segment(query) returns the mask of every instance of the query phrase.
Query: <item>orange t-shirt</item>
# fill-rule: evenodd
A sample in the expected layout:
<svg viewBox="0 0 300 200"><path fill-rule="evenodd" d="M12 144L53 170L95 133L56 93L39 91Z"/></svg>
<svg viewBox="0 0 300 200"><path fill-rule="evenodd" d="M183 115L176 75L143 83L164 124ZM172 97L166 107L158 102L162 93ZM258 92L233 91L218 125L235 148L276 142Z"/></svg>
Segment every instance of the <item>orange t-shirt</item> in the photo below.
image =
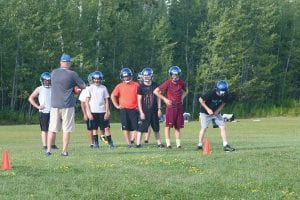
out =
<svg viewBox="0 0 300 200"><path fill-rule="evenodd" d="M129 83L125 83L123 82L118 84L113 90L111 95L118 97L119 104L122 108L131 109L136 109L138 106L137 93L139 85L138 83L134 81L130 81Z"/></svg>

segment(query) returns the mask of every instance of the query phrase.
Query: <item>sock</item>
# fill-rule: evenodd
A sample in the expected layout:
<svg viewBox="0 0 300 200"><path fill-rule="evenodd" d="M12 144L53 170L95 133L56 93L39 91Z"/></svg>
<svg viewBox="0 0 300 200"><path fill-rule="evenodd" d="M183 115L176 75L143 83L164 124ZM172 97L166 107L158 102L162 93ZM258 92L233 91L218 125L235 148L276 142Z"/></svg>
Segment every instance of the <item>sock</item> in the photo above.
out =
<svg viewBox="0 0 300 200"><path fill-rule="evenodd" d="M106 136L108 143L111 144L112 142L111 135L107 136Z"/></svg>
<svg viewBox="0 0 300 200"><path fill-rule="evenodd" d="M167 146L171 146L170 139L166 139L166 142Z"/></svg>
<svg viewBox="0 0 300 200"><path fill-rule="evenodd" d="M177 147L180 146L181 146L181 140L180 139L176 139L176 143Z"/></svg>
<svg viewBox="0 0 300 200"><path fill-rule="evenodd" d="M224 141L223 144L224 148L227 144L228 146L228 142L226 141Z"/></svg>
<svg viewBox="0 0 300 200"><path fill-rule="evenodd" d="M93 138L96 146L97 145L99 144L98 138L98 135L93 135Z"/></svg>
<svg viewBox="0 0 300 200"><path fill-rule="evenodd" d="M198 146L202 146L202 143L198 143Z"/></svg>

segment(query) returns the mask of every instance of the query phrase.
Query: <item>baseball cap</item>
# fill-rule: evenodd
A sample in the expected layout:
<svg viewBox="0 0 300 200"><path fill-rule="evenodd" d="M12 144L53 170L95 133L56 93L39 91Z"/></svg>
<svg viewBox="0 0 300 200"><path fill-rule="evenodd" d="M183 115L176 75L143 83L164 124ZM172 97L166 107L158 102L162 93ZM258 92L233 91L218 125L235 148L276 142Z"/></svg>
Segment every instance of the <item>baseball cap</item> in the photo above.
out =
<svg viewBox="0 0 300 200"><path fill-rule="evenodd" d="M71 56L67 54L64 53L64 55L63 53L60 59L61 62L71 62L72 60Z"/></svg>

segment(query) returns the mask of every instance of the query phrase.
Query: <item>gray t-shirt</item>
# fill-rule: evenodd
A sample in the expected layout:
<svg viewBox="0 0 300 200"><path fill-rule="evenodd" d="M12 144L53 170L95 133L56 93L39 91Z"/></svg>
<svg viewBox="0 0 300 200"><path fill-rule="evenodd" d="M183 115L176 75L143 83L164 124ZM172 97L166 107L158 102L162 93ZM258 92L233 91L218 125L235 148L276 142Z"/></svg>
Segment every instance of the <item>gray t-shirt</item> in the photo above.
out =
<svg viewBox="0 0 300 200"><path fill-rule="evenodd" d="M57 68L52 71L51 76L51 87L52 91L51 96L51 107L56 108L67 108L74 107L76 102L76 100L73 93L73 89L75 85L78 85L82 90L85 86L85 84L83 80L79 77L77 73L71 70L63 68Z"/></svg>

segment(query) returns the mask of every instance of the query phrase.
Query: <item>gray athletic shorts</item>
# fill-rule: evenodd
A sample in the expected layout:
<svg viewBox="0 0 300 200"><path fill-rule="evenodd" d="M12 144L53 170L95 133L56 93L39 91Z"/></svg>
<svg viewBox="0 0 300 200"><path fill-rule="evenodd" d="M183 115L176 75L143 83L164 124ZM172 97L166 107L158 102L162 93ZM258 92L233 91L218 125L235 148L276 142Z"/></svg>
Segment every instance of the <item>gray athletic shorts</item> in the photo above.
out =
<svg viewBox="0 0 300 200"><path fill-rule="evenodd" d="M224 126L224 121L221 115L221 114L216 115L218 116L211 116L204 113L200 113L200 118L201 128L208 128L208 126L211 122L214 117L215 119L215 121L218 126Z"/></svg>

